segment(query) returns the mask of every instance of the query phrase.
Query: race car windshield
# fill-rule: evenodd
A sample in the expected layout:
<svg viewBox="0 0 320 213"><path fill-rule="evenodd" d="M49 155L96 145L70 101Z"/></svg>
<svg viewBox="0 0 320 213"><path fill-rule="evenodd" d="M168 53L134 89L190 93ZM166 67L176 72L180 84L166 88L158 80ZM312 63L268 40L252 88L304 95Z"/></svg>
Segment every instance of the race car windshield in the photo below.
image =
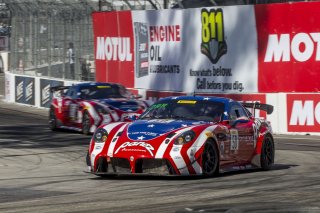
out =
<svg viewBox="0 0 320 213"><path fill-rule="evenodd" d="M105 85L101 86L89 86L80 88L81 98L86 99L99 99L118 98L127 98L127 94L124 88L120 87L116 85Z"/></svg>
<svg viewBox="0 0 320 213"><path fill-rule="evenodd" d="M220 102L209 101L187 100L167 100L165 101L161 101L154 104L144 113L140 117L140 119L169 119L186 120L209 121L217 122L221 121L223 115L224 109L224 104Z"/></svg>

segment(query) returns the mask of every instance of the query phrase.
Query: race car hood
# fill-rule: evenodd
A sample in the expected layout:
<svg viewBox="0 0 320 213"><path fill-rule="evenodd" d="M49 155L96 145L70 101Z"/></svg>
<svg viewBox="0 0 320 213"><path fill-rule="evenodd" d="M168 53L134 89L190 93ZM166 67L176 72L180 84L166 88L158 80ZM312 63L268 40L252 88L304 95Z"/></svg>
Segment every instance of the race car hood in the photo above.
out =
<svg viewBox="0 0 320 213"><path fill-rule="evenodd" d="M132 140L150 140L169 132L185 127L202 124L207 122L188 120L179 120L161 119L158 119L154 120L138 120L129 125L127 132L128 138Z"/></svg>
<svg viewBox="0 0 320 213"><path fill-rule="evenodd" d="M136 111L138 110L140 106L137 101L133 100L128 100L124 98L113 98L111 99L105 99L95 100L98 102L102 104L106 105L115 109L116 109L127 112L131 112Z"/></svg>

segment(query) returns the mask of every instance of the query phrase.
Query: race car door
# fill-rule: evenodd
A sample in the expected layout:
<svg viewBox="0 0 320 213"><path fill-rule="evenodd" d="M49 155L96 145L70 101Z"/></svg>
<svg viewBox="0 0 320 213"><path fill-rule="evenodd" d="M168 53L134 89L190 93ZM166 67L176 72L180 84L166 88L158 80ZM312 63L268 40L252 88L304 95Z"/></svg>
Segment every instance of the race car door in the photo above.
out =
<svg viewBox="0 0 320 213"><path fill-rule="evenodd" d="M65 124L69 126L74 126L75 123L77 119L77 117L79 105L77 102L77 92L76 87L71 87L68 91L65 98L64 97L63 108L63 112L65 120L66 121Z"/></svg>
<svg viewBox="0 0 320 213"><path fill-rule="evenodd" d="M248 116L246 112L243 108L237 101L231 104L229 113L230 121L230 153L236 160L240 165L249 163L253 154L254 150L254 136L253 138L254 131L253 126L253 122Z"/></svg>

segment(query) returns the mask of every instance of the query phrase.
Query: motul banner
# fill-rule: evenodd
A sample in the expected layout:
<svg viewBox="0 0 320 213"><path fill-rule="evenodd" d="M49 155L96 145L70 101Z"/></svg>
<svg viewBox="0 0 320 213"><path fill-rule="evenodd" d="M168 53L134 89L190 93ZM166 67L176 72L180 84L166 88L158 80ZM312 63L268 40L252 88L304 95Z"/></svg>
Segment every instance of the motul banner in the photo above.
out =
<svg viewBox="0 0 320 213"><path fill-rule="evenodd" d="M288 132L320 132L320 94L287 94L287 116Z"/></svg>
<svg viewBox="0 0 320 213"><path fill-rule="evenodd" d="M307 2L303 3L277 4L255 5L255 12L258 35L259 77L259 92L318 92L320 89L320 35L320 27L319 23L320 17L320 2Z"/></svg>
<svg viewBox="0 0 320 213"><path fill-rule="evenodd" d="M120 83L128 87L134 87L134 45L132 24L131 11L116 11L114 12L97 12L92 15L94 31L94 45L96 68L96 81L101 82L113 82Z"/></svg>

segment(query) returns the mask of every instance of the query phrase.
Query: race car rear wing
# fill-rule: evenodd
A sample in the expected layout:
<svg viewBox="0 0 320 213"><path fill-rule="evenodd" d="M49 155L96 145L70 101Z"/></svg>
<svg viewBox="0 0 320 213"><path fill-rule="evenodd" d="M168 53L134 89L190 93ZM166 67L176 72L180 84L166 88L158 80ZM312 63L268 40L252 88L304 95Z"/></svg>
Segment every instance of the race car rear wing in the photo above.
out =
<svg viewBox="0 0 320 213"><path fill-rule="evenodd" d="M70 88L70 86L56 86L54 87L50 87L50 92L53 92L65 90Z"/></svg>
<svg viewBox="0 0 320 213"><path fill-rule="evenodd" d="M259 103L260 102L250 103L244 103L246 102L242 103L243 106L247 108L252 108L255 113L255 109L257 109L262 110L267 112L267 114L271 114L273 112L273 108L274 108L272 105Z"/></svg>

